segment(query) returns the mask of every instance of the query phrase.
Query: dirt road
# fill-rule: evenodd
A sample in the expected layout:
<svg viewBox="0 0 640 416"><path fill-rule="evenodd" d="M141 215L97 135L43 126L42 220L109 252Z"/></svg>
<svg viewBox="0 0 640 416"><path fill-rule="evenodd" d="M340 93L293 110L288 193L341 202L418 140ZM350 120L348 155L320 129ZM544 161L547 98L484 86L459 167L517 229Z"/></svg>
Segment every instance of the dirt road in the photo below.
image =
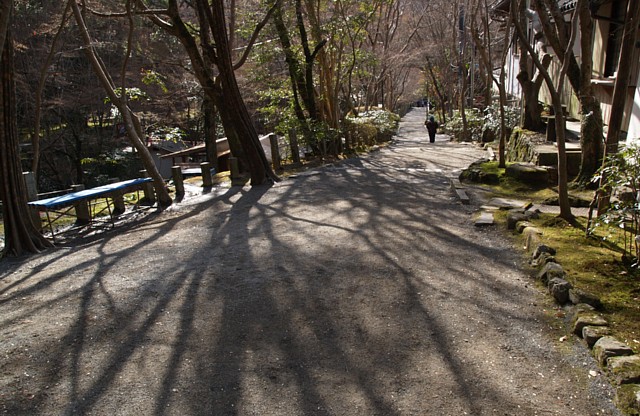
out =
<svg viewBox="0 0 640 416"><path fill-rule="evenodd" d="M585 348L571 340L560 342L562 324L553 305L521 267L521 257L496 230L474 228L471 218L474 207L460 205L449 190L448 175L477 159L481 153L474 147L454 144L439 136L434 144L428 143L423 112L418 108L406 116L394 144L364 157L303 174L270 187L234 188L171 209L142 224L118 228L92 241L56 249L25 260L0 262L0 412L15 415L89 414L105 415L616 415L607 386Z"/></svg>

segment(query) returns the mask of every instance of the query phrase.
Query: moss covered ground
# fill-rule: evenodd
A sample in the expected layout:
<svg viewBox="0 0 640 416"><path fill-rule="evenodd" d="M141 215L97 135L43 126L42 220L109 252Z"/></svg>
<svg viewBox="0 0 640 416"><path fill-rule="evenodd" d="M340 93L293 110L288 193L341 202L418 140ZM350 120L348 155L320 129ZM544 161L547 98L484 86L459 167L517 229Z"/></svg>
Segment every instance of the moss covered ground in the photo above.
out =
<svg viewBox="0 0 640 416"><path fill-rule="evenodd" d="M539 219L532 219L533 224L542 231L542 242L557 249L556 259L565 269L567 279L574 287L597 295L603 303L603 313L609 321L616 337L625 342L636 352L640 352L640 270L635 259L628 259L623 255L625 251L624 235L619 228L599 225L587 236L587 218L579 217L571 224L551 214L542 214ZM496 161L482 164L481 169L501 175L499 184L486 186L497 196L521 199L535 203L541 203L557 195L556 187L546 185L537 187L529 186L511 178L505 177L502 170L498 168ZM593 196L593 191L571 189L570 194L581 200L590 200ZM506 221L506 215L498 215L496 221Z"/></svg>

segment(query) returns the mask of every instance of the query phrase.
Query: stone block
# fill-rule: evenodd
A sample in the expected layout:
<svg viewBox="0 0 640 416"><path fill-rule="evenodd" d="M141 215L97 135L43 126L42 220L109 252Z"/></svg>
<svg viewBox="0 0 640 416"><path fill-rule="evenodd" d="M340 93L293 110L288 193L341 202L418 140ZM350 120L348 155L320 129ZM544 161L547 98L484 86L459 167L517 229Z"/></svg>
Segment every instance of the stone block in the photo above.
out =
<svg viewBox="0 0 640 416"><path fill-rule="evenodd" d="M557 277L548 280L548 288L550 293L559 304L563 305L569 302L569 291L572 287L571 283L564 279Z"/></svg>
<svg viewBox="0 0 640 416"><path fill-rule="evenodd" d="M532 256L534 259L537 258L544 253L547 253L555 257L556 251L557 250L552 247L546 245L540 244L541 245L537 245L534 251Z"/></svg>
<svg viewBox="0 0 640 416"><path fill-rule="evenodd" d="M486 226L490 226L495 224L494 217L493 213L489 211L482 211L479 215L474 222L474 225L477 227Z"/></svg>
<svg viewBox="0 0 640 416"><path fill-rule="evenodd" d="M570 302L576 305L579 304L587 304L598 310L602 309L602 303L597 296L578 289L572 288L569 293Z"/></svg>
<svg viewBox="0 0 640 416"><path fill-rule="evenodd" d="M507 216L507 229L512 230L516 229L516 224L519 222L528 220L527 216L522 212L520 212L516 210L511 210Z"/></svg>
<svg viewBox="0 0 640 416"><path fill-rule="evenodd" d="M505 175L511 177L528 184L539 186L548 182L548 175L547 170L534 164L522 163L514 163L507 166L505 170Z"/></svg>
<svg viewBox="0 0 640 416"><path fill-rule="evenodd" d="M640 383L640 356L636 355L632 355L628 356L610 357L607 363L607 370L613 383L618 385L627 384Z"/></svg>
<svg viewBox="0 0 640 416"><path fill-rule="evenodd" d="M587 310L585 311L577 311L574 315L572 320L573 322L572 327L573 331L576 335L581 337L583 334L583 328L590 326L606 326L609 324L604 317L598 313L591 310Z"/></svg>
<svg viewBox="0 0 640 416"><path fill-rule="evenodd" d="M525 250L530 251L534 250L539 244L541 239L542 233L540 230L534 227L526 227L523 231L523 236L525 240Z"/></svg>
<svg viewBox="0 0 640 416"><path fill-rule="evenodd" d="M582 330L582 337L585 342L589 348L592 348L595 343L601 338L607 336L611 334L611 329L607 326L585 326Z"/></svg>
<svg viewBox="0 0 640 416"><path fill-rule="evenodd" d="M519 212L524 212L526 205L527 207L527 202L520 200L504 198L496 197L489 200L488 203L490 205L495 206L501 209L513 209Z"/></svg>
<svg viewBox="0 0 640 416"><path fill-rule="evenodd" d="M633 350L627 345L610 336L606 336L601 338L595 343L592 351L597 362L603 367L608 366L608 359L612 357L628 356L633 355Z"/></svg>
<svg viewBox="0 0 640 416"><path fill-rule="evenodd" d="M462 188L464 187L458 178L450 178L451 189L453 190Z"/></svg>
<svg viewBox="0 0 640 416"><path fill-rule="evenodd" d="M616 392L616 396L614 401L616 406L623 414L630 415L640 415L640 385L636 384L626 384L619 387Z"/></svg>
<svg viewBox="0 0 640 416"><path fill-rule="evenodd" d="M574 310L575 314L585 312L591 312L595 311L595 308L588 304L577 304L576 306L575 304Z"/></svg>
<svg viewBox="0 0 640 416"><path fill-rule="evenodd" d="M530 227L533 225L529 222L525 220L526 221L521 221L517 222L515 228L518 233L522 234L525 228Z"/></svg>
<svg viewBox="0 0 640 416"><path fill-rule="evenodd" d="M470 204L470 200L468 196L465 191L466 190L460 189L455 189L455 193L458 198L463 205L468 205Z"/></svg>
<svg viewBox="0 0 640 416"><path fill-rule="evenodd" d="M533 267L542 267L548 263L557 263L555 257L548 253L543 253L536 258L531 260L530 263Z"/></svg>
<svg viewBox="0 0 640 416"><path fill-rule="evenodd" d="M561 265L557 263L546 263L543 267L538 273L537 278L547 285L550 280L556 278L563 278L565 273Z"/></svg>

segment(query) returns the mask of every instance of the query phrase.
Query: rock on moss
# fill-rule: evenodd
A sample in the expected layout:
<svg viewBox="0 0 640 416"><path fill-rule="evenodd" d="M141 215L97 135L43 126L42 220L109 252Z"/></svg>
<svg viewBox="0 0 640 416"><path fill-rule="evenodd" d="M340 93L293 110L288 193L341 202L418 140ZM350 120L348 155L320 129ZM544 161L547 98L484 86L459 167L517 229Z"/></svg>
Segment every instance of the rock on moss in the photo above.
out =
<svg viewBox="0 0 640 416"><path fill-rule="evenodd" d="M601 337L607 336L611 334L611 329L607 326L585 326L582 330L582 337L590 349Z"/></svg>
<svg viewBox="0 0 640 416"><path fill-rule="evenodd" d="M572 287L571 283L564 279L558 277L554 277L548 281L547 285L550 293L558 304L563 305L569 302L569 291Z"/></svg>
<svg viewBox="0 0 640 416"><path fill-rule="evenodd" d="M507 161L519 161L532 162L537 158L536 153L537 155L536 149L537 145L533 139L537 136L534 132L523 130L519 128L515 128L512 133L507 143L506 156Z"/></svg>
<svg viewBox="0 0 640 416"><path fill-rule="evenodd" d="M536 186L547 183L549 179L549 175L546 169L529 163L513 163L515 164L508 165L505 170L505 175L518 180L524 183Z"/></svg>
<svg viewBox="0 0 640 416"><path fill-rule="evenodd" d="M542 233L540 230L534 227L525 227L522 233L525 240L525 248L527 251L531 251L535 249L539 245Z"/></svg>
<svg viewBox="0 0 640 416"><path fill-rule="evenodd" d="M608 323L604 317L599 314L595 312L590 310L584 311L577 311L573 317L573 331L577 336L582 336L583 332L583 328L587 326L607 326Z"/></svg>
<svg viewBox="0 0 640 416"><path fill-rule="evenodd" d="M533 224L525 220L517 222L515 228L518 233L522 234L525 228L533 226L531 225Z"/></svg>
<svg viewBox="0 0 640 416"><path fill-rule="evenodd" d="M593 354L599 364L603 367L607 366L609 358L614 357L633 355L633 350L627 345L610 336L606 336L599 339L595 344L593 348Z"/></svg>
<svg viewBox="0 0 640 416"><path fill-rule="evenodd" d="M608 372L613 382L618 385L625 384L640 383L640 356L636 355L629 356L611 357L608 361Z"/></svg>
<svg viewBox="0 0 640 416"><path fill-rule="evenodd" d="M516 229L516 223L528 220L528 218L522 210L513 210L508 213L507 218L507 229L512 230Z"/></svg>
<svg viewBox="0 0 640 416"><path fill-rule="evenodd" d="M546 263L543 267L538 274L537 278L546 284L551 280L555 278L563 278L565 273L561 265L557 263Z"/></svg>
<svg viewBox="0 0 640 416"><path fill-rule="evenodd" d="M598 310L602 309L602 303L597 296L578 289L572 288L569 293L570 301L574 304L588 304Z"/></svg>
<svg viewBox="0 0 640 416"><path fill-rule="evenodd" d="M533 254L533 258L535 259L544 254L547 253L555 257L556 251L557 250L552 247L542 244L541 244L536 247L534 252Z"/></svg>

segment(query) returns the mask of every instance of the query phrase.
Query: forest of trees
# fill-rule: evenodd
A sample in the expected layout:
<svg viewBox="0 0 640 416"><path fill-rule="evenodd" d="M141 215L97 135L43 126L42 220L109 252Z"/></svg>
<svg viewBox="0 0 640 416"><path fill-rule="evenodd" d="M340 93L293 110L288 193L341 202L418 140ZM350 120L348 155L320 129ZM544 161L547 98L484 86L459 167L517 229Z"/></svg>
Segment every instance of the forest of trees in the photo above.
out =
<svg viewBox="0 0 640 416"><path fill-rule="evenodd" d="M5 146L13 147L22 171L34 171L40 192L59 189L112 176L125 176L142 168L150 172L162 206L172 203L144 145L151 138L175 138L207 144L207 154L215 155L215 138L226 136L233 154L240 159L255 185L278 179L267 162L257 134L275 131L285 136L292 132L318 157L348 153L350 144L346 118L375 109L397 112L426 97L443 123L458 109L463 125L461 139L467 139L466 107L505 107L504 60L506 48L517 36L520 2L512 2L512 14L496 12L488 0L265 0L184 1L172 0L69 0L58 2L31 0L1 0L2 74L4 95L2 197L5 202L23 195L19 172ZM6 248L15 254L47 246L28 223L16 229L6 202L4 206L5 236L19 230L29 244L7 241ZM507 130L501 110L500 161L503 165ZM569 78L581 82L573 58L567 60ZM552 9L555 1L535 1L538 10ZM528 123L538 129L534 108ZM125 144L136 150L133 154L121 151ZM569 33L561 32L559 44L568 40Z"/></svg>

